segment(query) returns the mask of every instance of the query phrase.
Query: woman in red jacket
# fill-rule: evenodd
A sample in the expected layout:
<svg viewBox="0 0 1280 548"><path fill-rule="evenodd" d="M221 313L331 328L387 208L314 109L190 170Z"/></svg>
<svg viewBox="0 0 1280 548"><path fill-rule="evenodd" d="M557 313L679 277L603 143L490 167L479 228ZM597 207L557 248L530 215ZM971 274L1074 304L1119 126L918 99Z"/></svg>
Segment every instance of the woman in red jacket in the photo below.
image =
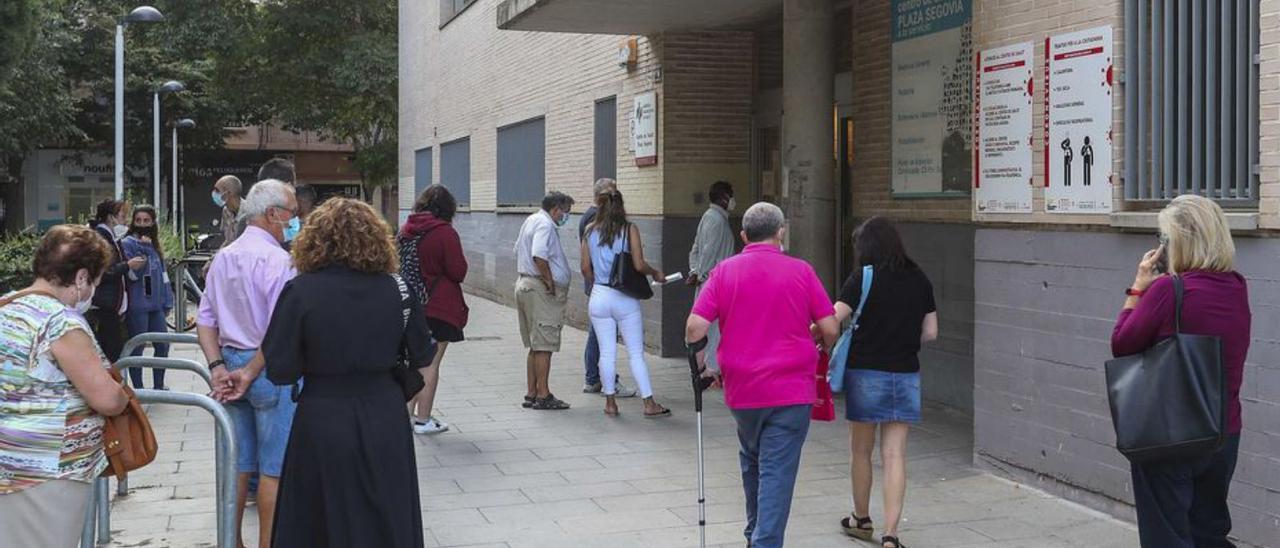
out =
<svg viewBox="0 0 1280 548"><path fill-rule="evenodd" d="M464 340L463 329L467 324L468 312L461 286L465 278L468 267L459 236L451 223L457 208L456 200L443 185L433 185L424 191L416 201L413 213L400 233L400 240L418 239L417 249L420 262L420 275L429 297L425 309L427 322L438 344L438 349L430 367L422 369L426 387L409 402L414 432L420 434L435 434L448 430L449 425L431 416L439 378L439 368L448 344Z"/></svg>

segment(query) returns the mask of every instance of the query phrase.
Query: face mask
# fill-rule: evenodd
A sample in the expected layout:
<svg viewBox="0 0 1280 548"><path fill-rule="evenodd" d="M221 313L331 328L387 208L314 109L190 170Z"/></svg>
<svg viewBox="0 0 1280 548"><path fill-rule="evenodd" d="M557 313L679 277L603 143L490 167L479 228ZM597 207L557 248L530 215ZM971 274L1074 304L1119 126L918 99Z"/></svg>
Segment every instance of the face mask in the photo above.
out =
<svg viewBox="0 0 1280 548"><path fill-rule="evenodd" d="M728 203L726 209L728 211L734 211L736 208L736 199L732 196L728 201Z"/></svg>
<svg viewBox="0 0 1280 548"><path fill-rule="evenodd" d="M221 193L215 190L214 190L211 195L212 200L215 205L220 208L225 207L226 202Z"/></svg>
<svg viewBox="0 0 1280 548"><path fill-rule="evenodd" d="M562 227L566 225L569 219L569 213L562 213L561 217L555 222L558 227Z"/></svg>
<svg viewBox="0 0 1280 548"><path fill-rule="evenodd" d="M300 230L300 222L297 216L293 216L285 227L283 234L285 242L292 242Z"/></svg>
<svg viewBox="0 0 1280 548"><path fill-rule="evenodd" d="M122 224L117 224L113 226L113 232L116 238L120 239L128 234L128 227Z"/></svg>
<svg viewBox="0 0 1280 548"><path fill-rule="evenodd" d="M84 315L89 311L92 305L92 300L96 288L91 288L87 297L82 300L77 302L74 308L79 314ZM78 295L82 293L82 291L77 285L77 291Z"/></svg>

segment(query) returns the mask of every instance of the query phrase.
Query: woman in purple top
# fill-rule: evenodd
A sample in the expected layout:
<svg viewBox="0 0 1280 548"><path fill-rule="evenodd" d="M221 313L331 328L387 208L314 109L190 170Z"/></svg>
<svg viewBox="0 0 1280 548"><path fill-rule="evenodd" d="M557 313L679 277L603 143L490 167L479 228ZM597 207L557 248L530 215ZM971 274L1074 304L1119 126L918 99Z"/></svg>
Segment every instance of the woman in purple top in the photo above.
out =
<svg viewBox="0 0 1280 548"><path fill-rule="evenodd" d="M1250 337L1250 315L1245 278L1233 270L1235 249L1224 213L1214 201L1199 196L1183 195L1175 199L1159 214L1160 246L1144 255L1112 335L1112 353L1117 356L1137 354L1174 333L1174 298L1171 276L1160 274L1159 269L1184 279L1183 333L1220 337L1227 385L1227 437L1222 447L1210 456L1186 460L1171 460L1131 465L1136 509L1142 547L1177 548L1232 546L1227 537L1232 525L1226 498L1236 463L1242 422L1239 395Z"/></svg>

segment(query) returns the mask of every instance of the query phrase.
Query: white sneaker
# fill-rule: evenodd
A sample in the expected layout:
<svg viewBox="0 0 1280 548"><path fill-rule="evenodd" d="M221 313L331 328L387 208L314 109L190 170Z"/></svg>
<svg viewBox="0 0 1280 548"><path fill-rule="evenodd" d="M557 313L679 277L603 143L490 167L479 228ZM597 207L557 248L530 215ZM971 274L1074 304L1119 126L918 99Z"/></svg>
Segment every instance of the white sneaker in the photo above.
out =
<svg viewBox="0 0 1280 548"><path fill-rule="evenodd" d="M417 420L413 420L413 430L415 434L437 434L449 430L449 425L432 417L428 419L425 423Z"/></svg>
<svg viewBox="0 0 1280 548"><path fill-rule="evenodd" d="M627 387L619 380L615 385L615 397L622 398L629 398L637 396L637 389Z"/></svg>

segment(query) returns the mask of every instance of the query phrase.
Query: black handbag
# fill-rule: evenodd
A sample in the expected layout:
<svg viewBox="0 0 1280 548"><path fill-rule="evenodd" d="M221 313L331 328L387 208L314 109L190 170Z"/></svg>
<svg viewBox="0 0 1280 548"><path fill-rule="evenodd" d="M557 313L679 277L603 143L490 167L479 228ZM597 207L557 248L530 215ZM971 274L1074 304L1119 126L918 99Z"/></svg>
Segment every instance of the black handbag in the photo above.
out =
<svg viewBox="0 0 1280 548"><path fill-rule="evenodd" d="M624 229L622 252L617 255L612 266L609 278L609 286L630 297L641 300L646 300L652 298L654 294L653 290L646 275L640 272L635 268L629 242L630 224L624 226Z"/></svg>
<svg viewBox="0 0 1280 548"><path fill-rule="evenodd" d="M1181 277L1173 276L1175 296L1175 333L1139 354L1116 358L1105 363L1107 390L1118 450L1133 463L1173 459L1186 459L1206 456L1217 450L1226 438L1225 384L1220 337L1181 333L1181 321L1184 287Z"/></svg>

